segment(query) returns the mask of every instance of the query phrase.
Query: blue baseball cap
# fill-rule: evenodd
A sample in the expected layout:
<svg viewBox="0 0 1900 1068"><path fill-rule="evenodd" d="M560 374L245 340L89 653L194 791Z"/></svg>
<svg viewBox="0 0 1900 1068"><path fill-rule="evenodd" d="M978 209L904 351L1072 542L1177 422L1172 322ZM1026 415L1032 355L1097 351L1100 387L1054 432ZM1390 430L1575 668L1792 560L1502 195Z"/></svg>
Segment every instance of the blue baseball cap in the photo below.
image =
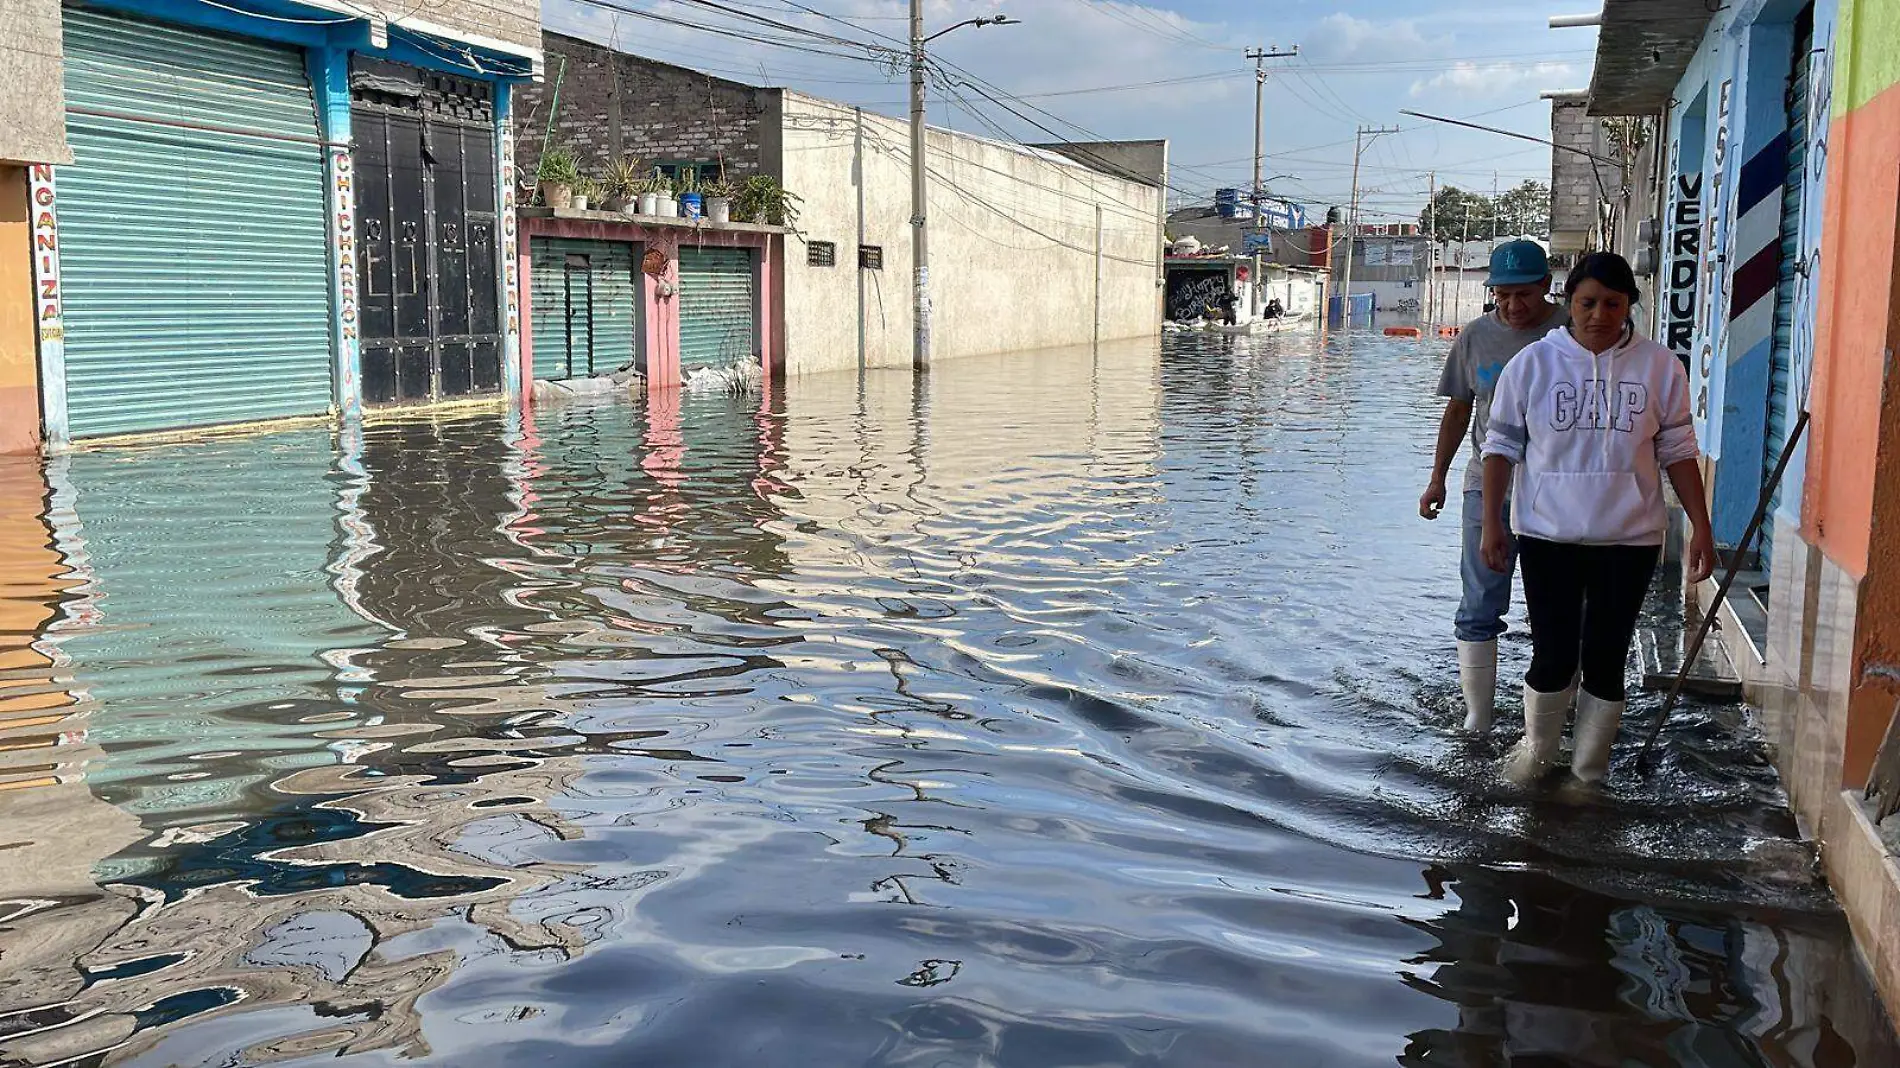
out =
<svg viewBox="0 0 1900 1068"><path fill-rule="evenodd" d="M1491 254L1489 275L1485 283L1489 287L1538 283L1548 277L1550 272L1547 256L1543 248L1534 241L1520 239L1502 243Z"/></svg>

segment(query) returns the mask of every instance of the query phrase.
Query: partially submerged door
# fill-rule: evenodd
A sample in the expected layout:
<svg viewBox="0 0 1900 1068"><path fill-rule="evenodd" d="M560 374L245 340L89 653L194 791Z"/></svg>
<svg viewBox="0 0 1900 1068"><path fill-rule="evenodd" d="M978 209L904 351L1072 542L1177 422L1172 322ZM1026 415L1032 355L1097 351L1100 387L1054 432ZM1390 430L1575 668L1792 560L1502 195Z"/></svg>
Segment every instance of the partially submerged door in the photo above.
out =
<svg viewBox="0 0 1900 1068"><path fill-rule="evenodd" d="M492 89L488 84L361 57L354 59L351 78L358 240L361 257L362 377L364 401L370 404L410 403L500 391L502 378L497 250L497 190Z"/></svg>

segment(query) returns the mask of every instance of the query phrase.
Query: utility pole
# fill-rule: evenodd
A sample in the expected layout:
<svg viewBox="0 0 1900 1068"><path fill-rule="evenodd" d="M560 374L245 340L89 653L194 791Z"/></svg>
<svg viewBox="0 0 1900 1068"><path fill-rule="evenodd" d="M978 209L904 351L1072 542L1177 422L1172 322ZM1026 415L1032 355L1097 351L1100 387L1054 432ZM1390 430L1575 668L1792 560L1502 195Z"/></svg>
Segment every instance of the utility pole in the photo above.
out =
<svg viewBox="0 0 1900 1068"><path fill-rule="evenodd" d="M1438 313L1436 294L1437 277L1436 264L1436 184L1434 171L1430 172L1427 215L1428 238L1425 300L1426 326L1436 326Z"/></svg>
<svg viewBox="0 0 1900 1068"><path fill-rule="evenodd" d="M931 339L927 219L927 187L925 103L925 44L923 0L910 0L910 47L911 160L913 213L911 218L913 255L913 369L920 372L929 366Z"/></svg>
<svg viewBox="0 0 1900 1068"><path fill-rule="evenodd" d="M1356 130L1354 163L1352 175L1350 204L1348 212L1344 276L1341 290L1343 326L1350 331L1352 322L1351 301L1352 270L1359 224L1357 219L1359 195L1359 177L1360 163L1366 137L1398 133L1398 127L1369 127L1362 125Z"/></svg>
<svg viewBox="0 0 1900 1068"><path fill-rule="evenodd" d="M1264 127L1263 92L1268 76L1264 61L1268 59L1298 56L1298 46L1294 45L1291 51L1282 52L1269 49L1249 48L1244 56L1255 61L1256 94L1254 132L1253 179L1251 190L1251 200L1256 228L1261 226L1260 205L1262 194Z"/></svg>
<svg viewBox="0 0 1900 1068"><path fill-rule="evenodd" d="M923 0L910 0L910 47L911 161L913 213L911 220L913 244L913 368L920 372L929 367L931 342L931 313L927 229L927 175L925 107L926 45L933 40L962 27L1017 25L1020 21L1001 14L968 19L926 36Z"/></svg>
<svg viewBox="0 0 1900 1068"><path fill-rule="evenodd" d="M1464 267L1470 236L1469 230L1471 207L1470 199L1466 197L1459 258L1460 270L1459 286L1455 296L1455 318L1462 320L1462 296L1464 287L1465 273Z"/></svg>

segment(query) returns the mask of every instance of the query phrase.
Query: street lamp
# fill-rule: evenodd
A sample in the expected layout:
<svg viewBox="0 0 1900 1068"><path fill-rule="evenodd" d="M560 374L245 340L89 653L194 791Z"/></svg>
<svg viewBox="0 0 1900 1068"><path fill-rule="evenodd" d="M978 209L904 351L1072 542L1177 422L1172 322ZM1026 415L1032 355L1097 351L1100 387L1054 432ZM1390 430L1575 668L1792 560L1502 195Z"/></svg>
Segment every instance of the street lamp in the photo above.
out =
<svg viewBox="0 0 1900 1068"><path fill-rule="evenodd" d="M913 205L912 226L913 249L913 368L918 371L927 369L930 358L930 315L928 248L926 225L927 211L927 181L925 103L925 44L964 26L1018 25L1020 21L1001 14L966 20L927 36L924 31L923 0L910 0L911 156Z"/></svg>

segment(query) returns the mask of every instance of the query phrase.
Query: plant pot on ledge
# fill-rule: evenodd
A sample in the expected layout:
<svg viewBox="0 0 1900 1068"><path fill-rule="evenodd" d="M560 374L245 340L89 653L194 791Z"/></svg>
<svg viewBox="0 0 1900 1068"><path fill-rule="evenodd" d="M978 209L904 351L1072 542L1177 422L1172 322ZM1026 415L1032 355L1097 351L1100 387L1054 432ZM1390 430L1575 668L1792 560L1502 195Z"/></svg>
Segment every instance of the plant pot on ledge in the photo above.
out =
<svg viewBox="0 0 1900 1068"><path fill-rule="evenodd" d="M644 216L657 216L659 212L660 194L653 192L646 192L639 195L637 214Z"/></svg>
<svg viewBox="0 0 1900 1068"><path fill-rule="evenodd" d="M543 202L549 209L562 210L567 209L571 206L573 198L572 186L564 183L545 182L541 182L541 194Z"/></svg>
<svg viewBox="0 0 1900 1068"><path fill-rule="evenodd" d="M730 223L732 202L729 197L715 196L707 199L705 207L707 217L711 224L717 226L724 226Z"/></svg>

